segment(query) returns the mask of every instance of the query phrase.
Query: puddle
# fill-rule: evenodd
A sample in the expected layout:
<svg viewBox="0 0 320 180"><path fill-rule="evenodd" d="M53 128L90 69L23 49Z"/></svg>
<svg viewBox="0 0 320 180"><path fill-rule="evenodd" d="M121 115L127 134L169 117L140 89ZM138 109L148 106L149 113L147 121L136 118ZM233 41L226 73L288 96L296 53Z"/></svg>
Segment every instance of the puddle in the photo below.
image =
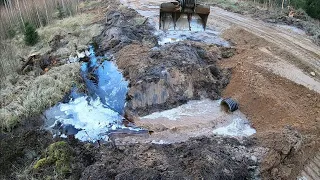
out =
<svg viewBox="0 0 320 180"><path fill-rule="evenodd" d="M151 2L145 1L136 1L120 0L121 3L127 6L132 9L136 10L139 14L149 19L147 20L158 30L154 33L159 39L158 44L163 45L167 43L172 43L185 40L189 40L193 41L202 42L208 44L214 44L226 47L230 46L229 42L221 38L219 32L214 30L214 27L209 27L209 24L204 32L201 23L198 23L196 18L192 19L191 23L192 31L189 31L188 24L186 18L182 16L178 21L177 24L180 24L176 27L184 27L181 29L177 28L174 31L174 26L172 22L166 25L168 30L164 31L159 29L159 8L160 4L164 2L169 2L167 1L159 1L156 5Z"/></svg>
<svg viewBox="0 0 320 180"><path fill-rule="evenodd" d="M107 134L110 130L125 129L129 129L134 131L138 131L142 129L125 128L122 124L122 121L126 94L128 90L128 82L124 80L123 76L118 70L115 64L111 61L103 60L106 59L110 59L113 57L96 57L92 47L90 47L90 61L87 63L83 63L81 67L81 74L86 84L88 93L86 94L78 94L75 89L71 94L71 100L67 103L60 103L44 112L45 118L45 128L49 129L56 133L59 131L56 129L62 127L53 127L59 122L66 126L70 126L73 128L66 129L69 131L76 130L79 131L74 137L82 141L94 141L108 138Z"/></svg>
<svg viewBox="0 0 320 180"><path fill-rule="evenodd" d="M238 110L232 113L227 112L220 104L221 100L214 101L207 99L202 100L197 100L189 101L188 103L172 109L160 112L156 112L140 118L140 120L136 122L138 126L146 127L155 131L154 135L145 141L149 141L156 144L167 144L185 141L191 137L203 136L209 136L216 134L226 136L241 137L249 136L257 132L249 124L248 120L242 112Z"/></svg>
<svg viewBox="0 0 320 180"><path fill-rule="evenodd" d="M193 100L188 102L188 103L172 109L153 113L149 115L142 117L134 123L139 126L144 127L155 132L147 137L141 137L135 136L118 138L114 141L118 145L141 143L164 144L168 144L184 142L192 137L211 136L215 134L223 136L229 136L239 138L249 136L257 132L251 126L250 128L249 122L244 114L238 110L232 113L228 113L220 104L221 100L213 101L209 99L202 100Z"/></svg>

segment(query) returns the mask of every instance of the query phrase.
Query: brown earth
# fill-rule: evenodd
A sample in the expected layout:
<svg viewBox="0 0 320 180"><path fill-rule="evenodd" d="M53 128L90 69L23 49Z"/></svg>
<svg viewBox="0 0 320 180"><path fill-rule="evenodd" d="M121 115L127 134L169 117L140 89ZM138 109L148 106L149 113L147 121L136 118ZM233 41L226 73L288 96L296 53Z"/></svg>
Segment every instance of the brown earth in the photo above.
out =
<svg viewBox="0 0 320 180"><path fill-rule="evenodd" d="M149 114L158 111L172 108L185 103L189 100L204 98L217 99L220 97L221 91L228 83L229 80L228 75L229 73L227 69L222 70L217 67L216 63L221 56L221 52L216 46L207 51L200 45L193 43L176 43L178 44L167 45L151 51L149 47L145 47L138 44L126 46L117 53L117 61L118 67L122 70L124 75L130 82L130 89L128 93L128 98L126 108L135 114L140 116Z"/></svg>
<svg viewBox="0 0 320 180"><path fill-rule="evenodd" d="M288 54L277 46L247 31L240 28L231 28L224 33L224 38L230 38L233 42L237 44L237 54L229 59L219 62L222 67L232 68L232 77L229 84L222 94L225 96L229 96L233 97L239 101L241 111L248 116L253 126L257 131L257 137L261 145L265 147L271 148L270 154L262 165L262 168L265 172L265 177L272 177L276 179L279 177L286 179L294 179L302 168L306 160L314 155L319 146L320 124L319 120L320 114L320 95L316 92L295 83L285 78L281 77L256 64L270 60L270 56L258 49L262 47L267 47L275 54ZM285 134L282 129L286 126L296 129L300 134L300 146L285 158L281 157L281 148L287 145ZM282 55L282 58L289 57ZM269 161L273 161L271 166ZM281 171L286 168L285 172ZM273 157L273 160L268 159ZM272 170L281 168L279 170Z"/></svg>
<svg viewBox="0 0 320 180"><path fill-rule="evenodd" d="M256 161L252 160L250 155L251 151L255 151L252 140L245 140L241 142L233 138L206 137L194 138L182 143L161 145L159 144L139 144L128 146L120 146L116 148L112 147L102 147L100 153L95 157L98 161L94 164L86 168L82 175L81 179L131 179L219 179L246 179L255 173L254 170L256 165ZM252 169L247 169L249 165Z"/></svg>

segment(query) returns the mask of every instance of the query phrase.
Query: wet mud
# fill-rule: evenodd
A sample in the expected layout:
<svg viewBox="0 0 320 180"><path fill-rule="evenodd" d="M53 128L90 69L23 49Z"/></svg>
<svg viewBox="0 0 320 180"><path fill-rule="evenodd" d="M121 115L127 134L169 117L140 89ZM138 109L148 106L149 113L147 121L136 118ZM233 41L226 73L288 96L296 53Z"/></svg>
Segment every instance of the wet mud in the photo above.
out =
<svg viewBox="0 0 320 180"><path fill-rule="evenodd" d="M139 116L146 115L161 110L169 109L185 103L189 100L205 98L216 99L220 98L221 91L228 83L228 79L231 72L227 69L221 69L215 65L221 55L218 48L214 48L208 53L201 45L191 43L180 43L170 44L157 48L152 49L138 45L132 45L125 47L117 53L117 63L119 67L123 72L124 76L130 81L130 89L127 95L127 104L126 109Z"/></svg>
<svg viewBox="0 0 320 180"><path fill-rule="evenodd" d="M115 148L105 146L97 156L97 162L86 168L82 175L81 179L158 179L247 179L255 175L255 168L257 165L257 158L251 154L258 154L262 152L254 148L254 143L248 139L241 142L232 138L227 138L223 139L218 137L200 137L191 139L183 143L167 145L147 144L139 144L128 146L119 146Z"/></svg>

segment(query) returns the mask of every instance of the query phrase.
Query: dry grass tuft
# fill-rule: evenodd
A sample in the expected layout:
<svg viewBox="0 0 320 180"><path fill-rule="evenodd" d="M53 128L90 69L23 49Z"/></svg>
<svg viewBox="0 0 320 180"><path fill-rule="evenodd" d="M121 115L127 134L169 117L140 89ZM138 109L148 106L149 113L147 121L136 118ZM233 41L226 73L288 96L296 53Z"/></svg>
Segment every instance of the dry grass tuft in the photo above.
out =
<svg viewBox="0 0 320 180"><path fill-rule="evenodd" d="M0 93L4 98L1 104L0 115L0 126L2 130L9 130L16 125L19 121L23 119L31 116L38 115L48 108L54 105L60 101L63 97L71 88L73 84L77 84L79 82L80 76L79 72L80 68L80 63L75 63L71 64L68 64L53 68L43 75L35 78L25 76L17 81L15 85L9 85L5 88L1 88ZM11 84L8 79L3 83Z"/></svg>

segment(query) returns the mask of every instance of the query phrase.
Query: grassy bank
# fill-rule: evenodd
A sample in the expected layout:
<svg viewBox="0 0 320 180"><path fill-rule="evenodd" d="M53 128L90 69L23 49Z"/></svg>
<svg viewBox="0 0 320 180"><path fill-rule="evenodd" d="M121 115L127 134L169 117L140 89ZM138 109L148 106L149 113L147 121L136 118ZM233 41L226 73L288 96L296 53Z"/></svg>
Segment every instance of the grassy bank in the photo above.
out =
<svg viewBox="0 0 320 180"><path fill-rule="evenodd" d="M88 47L94 37L100 34L103 28L100 21L104 19L104 11L101 4L104 1L92 1L89 3L81 3L80 6L83 10L83 13L61 19L57 19L47 26L38 28L37 31L40 37L40 41L35 46L31 47L25 45L22 34L18 34L13 38L0 41L0 48L3 49L0 53L0 61L1 85L0 93L1 97L0 108L0 130L9 130L24 119L33 116L39 115L46 109L54 105L63 98L63 97L71 88L74 83L78 83L80 79L79 74L80 64L76 63L66 64L68 58L76 56L80 52ZM41 73L36 72L39 68L33 65L32 70L25 73L21 71L22 63L22 59L26 59L32 54L37 54L40 56L49 56L54 58L57 63L49 65L45 72L40 69ZM100 11L92 11L93 8L101 8Z"/></svg>
<svg viewBox="0 0 320 180"><path fill-rule="evenodd" d="M1 83L3 88L1 88L0 93L2 100L0 111L0 126L2 130L9 130L22 120L31 116L36 115L42 113L46 109L54 105L63 98L66 93L71 89L73 84L77 84L80 79L80 74L79 72L80 66L77 62L72 64L68 64L58 67L53 68L47 73L41 76L34 78L30 76L21 76L11 77Z"/></svg>

